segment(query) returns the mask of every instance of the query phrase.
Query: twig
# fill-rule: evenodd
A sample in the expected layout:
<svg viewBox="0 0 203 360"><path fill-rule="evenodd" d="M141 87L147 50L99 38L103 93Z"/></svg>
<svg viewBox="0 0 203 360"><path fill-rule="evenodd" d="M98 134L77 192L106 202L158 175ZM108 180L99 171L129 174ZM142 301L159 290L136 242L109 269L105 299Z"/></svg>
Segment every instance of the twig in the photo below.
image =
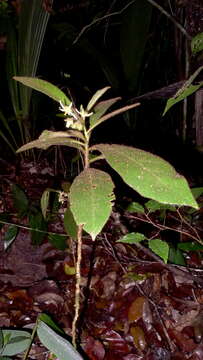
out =
<svg viewBox="0 0 203 360"><path fill-rule="evenodd" d="M104 237L106 242L110 248L112 252L112 254L115 260L117 261L121 268L124 274L128 273L127 272L125 268L120 261L117 254L116 253L114 249L114 248L111 243L108 239L105 233L104 232Z"/></svg>
<svg viewBox="0 0 203 360"><path fill-rule="evenodd" d="M99 22L104 20L112 16L120 15L121 14L131 5L135 2L137 1L135 0L133 0L130 2L119 11L114 12L109 14L107 14L99 18L97 18L94 20L89 24L83 27L79 34L76 37L72 44L73 45L75 45L79 40L84 33L90 28L95 25Z"/></svg>
<svg viewBox="0 0 203 360"><path fill-rule="evenodd" d="M59 236L67 237L68 235L64 233L59 233L53 232L42 230L35 228L31 228L27 226L22 225L14 223L1 220L0 219L0 223L6 225L10 225L15 226L19 228L31 231L33 231L46 234L51 235L61 235Z"/></svg>
<svg viewBox="0 0 203 360"><path fill-rule="evenodd" d="M172 22L173 22L176 27L184 34L186 38L190 41L192 40L192 38L187 32L184 27L171 16L163 7L158 4L153 0L147 0L149 3L155 7L162 13Z"/></svg>
<svg viewBox="0 0 203 360"><path fill-rule="evenodd" d="M195 236L190 233L187 232L183 230L180 230L176 228L174 228L164 225L157 224L152 221L146 213L144 219L134 215L128 215L128 218L139 220L143 222L144 222L148 223L161 230L161 231L168 230L169 230L181 233L183 235L185 235L200 243L202 245L203 245L203 241L198 237ZM194 230L192 226L193 232Z"/></svg>

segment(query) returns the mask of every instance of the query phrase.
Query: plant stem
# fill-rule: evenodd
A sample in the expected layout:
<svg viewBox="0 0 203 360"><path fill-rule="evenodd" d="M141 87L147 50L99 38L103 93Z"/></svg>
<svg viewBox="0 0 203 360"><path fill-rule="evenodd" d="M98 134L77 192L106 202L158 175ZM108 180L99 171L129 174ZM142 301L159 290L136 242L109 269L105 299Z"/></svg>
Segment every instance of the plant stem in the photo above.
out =
<svg viewBox="0 0 203 360"><path fill-rule="evenodd" d="M76 340L77 336L76 331L76 324L79 317L80 303L80 286L81 276L80 272L82 253L82 235L83 225L79 225L78 227L77 240L77 253L76 272L76 280L75 299L75 313L74 318L72 324L72 342L74 347L76 348Z"/></svg>
<svg viewBox="0 0 203 360"><path fill-rule="evenodd" d="M33 329L30 340L30 343L27 349L25 354L24 355L23 360L26 360L29 354L34 338L37 330L38 322L38 317L37 319Z"/></svg>
<svg viewBox="0 0 203 360"><path fill-rule="evenodd" d="M84 131L85 139L85 148L84 163L84 167L85 169L89 168L89 141L91 132L89 135L88 133L85 127Z"/></svg>

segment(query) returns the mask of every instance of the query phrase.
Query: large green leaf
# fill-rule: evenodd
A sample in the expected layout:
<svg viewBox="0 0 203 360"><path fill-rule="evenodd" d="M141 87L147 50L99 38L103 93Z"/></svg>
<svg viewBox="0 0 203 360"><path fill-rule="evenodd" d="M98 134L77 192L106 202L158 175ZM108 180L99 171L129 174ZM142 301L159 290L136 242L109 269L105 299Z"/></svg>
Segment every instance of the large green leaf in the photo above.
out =
<svg viewBox="0 0 203 360"><path fill-rule="evenodd" d="M176 172L174 168L167 162L161 158L148 152L138 149L126 146L118 145L101 144L93 146L105 156L107 162L116 170L126 183L134 189L144 197L151 198L159 202L180 205L190 206L198 209L198 205L194 199L185 178Z"/></svg>
<svg viewBox="0 0 203 360"><path fill-rule="evenodd" d="M40 340L44 346L56 355L58 359L63 360L81 360L83 359L73 346L65 339L54 331L42 321L39 321L39 323L37 329L37 333Z"/></svg>
<svg viewBox="0 0 203 360"><path fill-rule="evenodd" d="M49 82L38 78L30 77L15 76L14 79L27 86L42 93L59 102L60 101L65 105L69 105L71 102L64 92L54 85L50 83Z"/></svg>
<svg viewBox="0 0 203 360"><path fill-rule="evenodd" d="M109 217L111 212L112 206L112 200L114 199L113 192L113 188L114 186L110 176L104 172L93 168L89 168L84 170L80 175L76 177L70 189L70 207L73 214L75 220L78 225L83 225L84 230L90 234L94 241L96 237L99 234Z"/></svg>
<svg viewBox="0 0 203 360"><path fill-rule="evenodd" d="M77 140L73 139L72 138L72 133L59 131L58 132L54 131L44 130L37 140L32 141L24 145L17 150L17 153L28 150L34 148L38 148L46 150L49 147L53 145L60 145L72 147L76 148L82 151L82 149L83 143Z"/></svg>

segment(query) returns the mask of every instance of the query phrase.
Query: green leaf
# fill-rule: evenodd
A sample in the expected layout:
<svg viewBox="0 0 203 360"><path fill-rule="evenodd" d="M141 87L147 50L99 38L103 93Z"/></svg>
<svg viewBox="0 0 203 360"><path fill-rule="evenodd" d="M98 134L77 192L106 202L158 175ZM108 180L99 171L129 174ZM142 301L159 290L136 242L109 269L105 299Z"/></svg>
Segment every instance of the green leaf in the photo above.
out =
<svg viewBox="0 0 203 360"><path fill-rule="evenodd" d="M44 239L46 230L47 230L47 225L45 221L41 212L39 211L35 212L37 213L31 213L29 216L29 225L34 231L31 230L31 232L32 244L37 245L41 244ZM44 231L42 232L36 231L38 230Z"/></svg>
<svg viewBox="0 0 203 360"><path fill-rule="evenodd" d="M117 115L127 111L140 105L140 103L136 103L134 104L125 106L121 108L115 110L103 116L98 119L94 123L89 129L87 132L87 133L91 132L94 128L102 123L107 120Z"/></svg>
<svg viewBox="0 0 203 360"><path fill-rule="evenodd" d="M43 194L42 194L40 202L41 206L41 209L44 219L46 219L46 215L49 203L50 193L50 189L45 189L47 190L44 190Z"/></svg>
<svg viewBox="0 0 203 360"><path fill-rule="evenodd" d="M89 168L80 173L75 179L71 187L70 192L70 207L73 214L75 220L78 225L84 225L83 229L90 234L94 241L96 237L99 234L109 217L111 213L112 205L112 201L114 200L113 189L114 186L110 176L106 173L102 171L93 168Z"/></svg>
<svg viewBox="0 0 203 360"><path fill-rule="evenodd" d="M90 116L90 127L91 127L96 124L98 120L102 117L111 106L119 100L122 98L118 97L116 98L115 98L100 102L94 107L94 111L93 115Z"/></svg>
<svg viewBox="0 0 203 360"><path fill-rule="evenodd" d="M3 240L4 244L4 250L7 250L8 248L13 242L15 240L18 233L18 227L14 225L10 225L7 230L6 232Z"/></svg>
<svg viewBox="0 0 203 360"><path fill-rule="evenodd" d="M39 338L43 345L52 352L61 360L83 360L83 359L80 355L70 343L65 339L56 333L48 326L42 321L39 321L37 332Z"/></svg>
<svg viewBox="0 0 203 360"><path fill-rule="evenodd" d="M135 244L140 242L146 239L146 236L144 234L140 233L136 233L132 232L133 233L130 233L122 237L121 239L117 240L117 242L119 242L131 244Z"/></svg>
<svg viewBox="0 0 203 360"><path fill-rule="evenodd" d="M202 86L203 86L203 82L201 82L197 85L192 85L192 84L185 88L185 89L179 96L172 98L168 99L166 105L165 110L164 108L163 117L169 109L177 103L183 100L187 97L191 95L195 92Z"/></svg>
<svg viewBox="0 0 203 360"><path fill-rule="evenodd" d="M193 54L195 55L199 52L203 50L203 32L202 32L200 33L199 33L195 36L192 38L191 45L191 49Z"/></svg>
<svg viewBox="0 0 203 360"><path fill-rule="evenodd" d="M131 212L135 212L143 214L145 213L145 210L143 206L137 202L133 202L131 203L130 203L126 209L126 211Z"/></svg>
<svg viewBox="0 0 203 360"><path fill-rule="evenodd" d="M87 106L87 111L89 112L93 107L96 103L100 97L102 97L103 94L109 89L110 89L109 85L108 87L103 88L97 91L96 92L90 100Z"/></svg>
<svg viewBox="0 0 203 360"><path fill-rule="evenodd" d="M22 1L20 11L18 17L18 21L17 30L15 25L14 31L18 30L16 38L17 45L13 55L13 42L11 45L11 61L14 57L14 65L10 70L10 82L13 75L23 75L35 77L39 62L40 56L48 21L50 16L50 13L44 9L40 0L30 0L29 2L26 1ZM21 114L23 119L29 119L30 101L32 92L30 88L18 84L18 88L19 92L15 93L13 105L21 108L22 113ZM26 127L24 123L21 130L28 131L29 126ZM49 5L52 5L53 0L50 0ZM18 123L23 123L21 119ZM22 134L22 142L24 138Z"/></svg>
<svg viewBox="0 0 203 360"><path fill-rule="evenodd" d="M57 234L49 234L48 239L49 237L49 242L56 248L63 251L64 250L67 248L67 240L65 236Z"/></svg>
<svg viewBox="0 0 203 360"><path fill-rule="evenodd" d="M11 332L6 333L4 334L3 332L4 338L4 346L8 344L11 337Z"/></svg>
<svg viewBox="0 0 203 360"><path fill-rule="evenodd" d="M68 206L64 215L64 226L67 233L70 237L76 240L77 239L78 227L73 216L72 212Z"/></svg>
<svg viewBox="0 0 203 360"><path fill-rule="evenodd" d="M197 188L192 188L191 191L195 199L199 198L203 193L203 187L195 187Z"/></svg>
<svg viewBox="0 0 203 360"><path fill-rule="evenodd" d="M203 251L203 245L200 244L196 242L182 242L184 243L179 243L178 245L178 249L185 251Z"/></svg>
<svg viewBox="0 0 203 360"><path fill-rule="evenodd" d="M60 102L61 101L64 105L68 105L71 103L70 99L66 96L64 92L54 85L50 83L47 81L37 78L32 77L14 76L13 79L18 81L23 84L48 96L56 101Z"/></svg>
<svg viewBox="0 0 203 360"><path fill-rule="evenodd" d="M145 203L145 207L151 212L154 212L160 210L165 210L176 211L176 210L175 206L168 204L166 204L160 203L154 200L150 200Z"/></svg>
<svg viewBox="0 0 203 360"><path fill-rule="evenodd" d="M17 150L17 153L34 148L38 148L46 150L49 147L53 145L60 145L67 146L79 149L81 151L83 150L82 147L84 144L81 142L77 140L71 139L70 138L72 135L68 132L64 132L58 131L60 132L46 130L42 132L42 133L37 140L32 141L24 145Z"/></svg>
<svg viewBox="0 0 203 360"><path fill-rule="evenodd" d="M27 214L29 202L27 197L24 191L17 185L13 184L11 189L12 193L13 199L14 208L18 211L19 216L22 217L26 215Z"/></svg>
<svg viewBox="0 0 203 360"><path fill-rule="evenodd" d="M38 319L44 322L45 323L55 331L63 335L65 334L63 330L54 322L50 316L44 313L43 313L39 315Z"/></svg>
<svg viewBox="0 0 203 360"><path fill-rule="evenodd" d="M3 348L4 344L4 339L2 329L0 329L0 353L2 348Z"/></svg>
<svg viewBox="0 0 203 360"><path fill-rule="evenodd" d="M161 258L162 258L165 263L167 263L169 254L169 247L167 243L166 242L159 239L151 239L153 240L149 240L149 248L156 254Z"/></svg>
<svg viewBox="0 0 203 360"><path fill-rule="evenodd" d="M125 182L143 196L146 197L151 198L159 202L177 205L184 205L193 207L198 209L198 205L193 197L185 178L176 172L174 168L167 162L159 157L142 150L130 147L119 145L100 144L93 147L100 151L105 156L106 160L112 168L116 170Z"/></svg>
<svg viewBox="0 0 203 360"><path fill-rule="evenodd" d="M169 259L168 257L169 262L174 264L179 265L185 266L186 264L184 257L182 253L179 249L173 248L175 247L170 246L169 253Z"/></svg>
<svg viewBox="0 0 203 360"><path fill-rule="evenodd" d="M4 338L5 338L10 334L9 342L5 345L3 350L1 353L2 356L13 356L18 354L26 350L26 349L29 345L31 337L30 333L26 331L18 330L3 330L5 329L2 330L3 334Z"/></svg>

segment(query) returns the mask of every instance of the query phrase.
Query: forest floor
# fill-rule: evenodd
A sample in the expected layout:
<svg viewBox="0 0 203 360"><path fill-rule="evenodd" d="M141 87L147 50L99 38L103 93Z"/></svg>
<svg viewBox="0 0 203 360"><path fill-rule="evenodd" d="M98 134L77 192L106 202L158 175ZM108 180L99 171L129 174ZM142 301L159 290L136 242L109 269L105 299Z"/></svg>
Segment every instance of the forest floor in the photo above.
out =
<svg viewBox="0 0 203 360"><path fill-rule="evenodd" d="M157 235L172 245L173 249L177 250L177 242L194 242L195 235L201 239L203 218L200 210L194 214L192 224L175 213L166 212L163 220L158 211L149 215L125 211L123 205L131 201L124 193L120 204L116 205L110 219L94 244L86 234L83 238L81 274L81 314L78 324L81 353L84 359L97 360L184 360L203 360L203 268L202 251L185 251L173 253L174 264L170 261L166 264L147 247L145 243L134 245L117 242L122 236L129 232L145 232L150 239ZM6 251L4 247L5 235L8 225L4 225L1 231L0 255L0 328L31 329L40 313L47 313L64 330L70 340L72 322L74 314L75 284L75 256L76 246L74 241L67 237L67 248L63 250L56 249L46 238L40 245L32 245L31 232L26 229L27 218L20 219L16 217L10 186L11 182L20 185L30 200L38 201L45 187L52 187L54 182L54 171L47 164L40 167L30 163L17 172L16 167L2 162L1 171L1 194L0 213L13 213L12 221L22 225L15 240ZM30 352L29 359L45 360L50 359L48 351L36 339ZM48 232L63 233L63 208L49 225ZM22 355L18 355L14 359L22 359Z"/></svg>

